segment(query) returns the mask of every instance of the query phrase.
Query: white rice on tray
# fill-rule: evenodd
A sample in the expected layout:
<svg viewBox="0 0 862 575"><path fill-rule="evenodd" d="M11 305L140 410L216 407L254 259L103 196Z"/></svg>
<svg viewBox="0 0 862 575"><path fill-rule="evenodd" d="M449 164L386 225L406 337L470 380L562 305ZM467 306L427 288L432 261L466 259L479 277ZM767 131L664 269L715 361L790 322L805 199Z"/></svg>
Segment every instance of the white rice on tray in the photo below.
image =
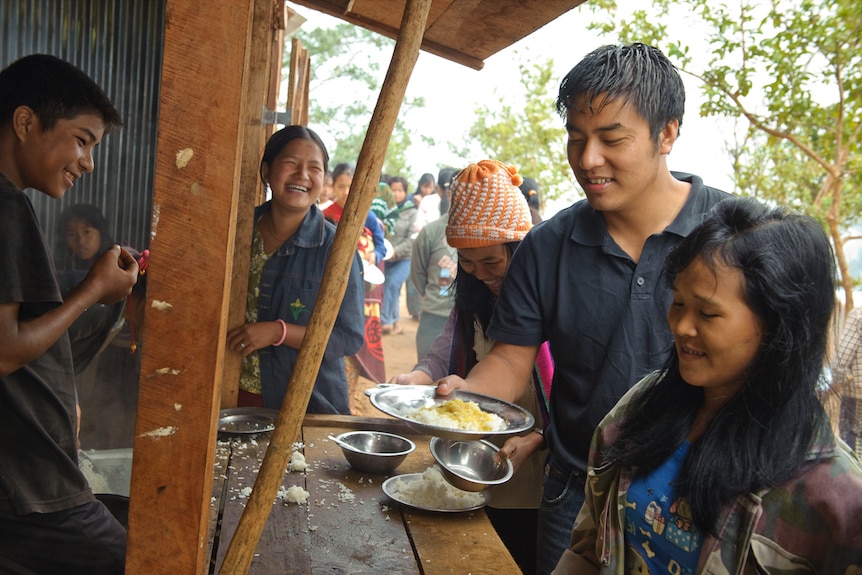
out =
<svg viewBox="0 0 862 575"><path fill-rule="evenodd" d="M478 492L469 492L458 489L446 481L438 467L435 465L425 470L422 474L421 479L410 481L397 479L392 482L392 488L393 494L403 501L413 506L431 509L466 509L481 506L485 500L483 494Z"/></svg>
<svg viewBox="0 0 862 575"><path fill-rule="evenodd" d="M466 401L456 398L442 403L433 407L421 407L405 413L406 417L418 422L439 427L469 431L500 431L506 428L506 421L496 414L483 411L475 401Z"/></svg>

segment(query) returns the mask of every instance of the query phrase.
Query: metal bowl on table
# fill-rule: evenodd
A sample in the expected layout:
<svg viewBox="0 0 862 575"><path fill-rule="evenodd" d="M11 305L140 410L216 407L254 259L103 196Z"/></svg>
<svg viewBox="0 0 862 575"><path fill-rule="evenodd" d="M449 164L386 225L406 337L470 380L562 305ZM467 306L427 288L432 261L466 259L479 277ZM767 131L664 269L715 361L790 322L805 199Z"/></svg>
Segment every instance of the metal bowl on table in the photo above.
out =
<svg viewBox="0 0 862 575"><path fill-rule="evenodd" d="M518 405L485 395L455 389L449 396L437 396L435 386L379 384L376 388L368 389L366 393L375 407L388 415L400 419L417 432L422 434L456 440L477 440L496 435L510 435L533 429L535 420L531 413ZM499 416L505 423L504 428L496 431L467 430L427 424L411 418L411 414L422 407L433 408L453 399L475 402L481 410Z"/></svg>
<svg viewBox="0 0 862 575"><path fill-rule="evenodd" d="M275 423L279 414L277 410L261 407L247 407L228 408L220 410L218 425L218 433L229 435L243 435L261 433L271 431L275 428Z"/></svg>
<svg viewBox="0 0 862 575"><path fill-rule="evenodd" d="M351 431L330 438L340 446L346 459L355 470L362 472L376 474L391 474L416 447L414 442L404 437L389 433L374 431Z"/></svg>
<svg viewBox="0 0 862 575"><path fill-rule="evenodd" d="M507 459L498 463L494 457L498 450L497 446L485 440L473 441L452 440L433 436L429 444L431 454L439 466L445 479L454 486L465 491L477 492L485 490L489 487L505 483L513 476L514 470L512 463Z"/></svg>

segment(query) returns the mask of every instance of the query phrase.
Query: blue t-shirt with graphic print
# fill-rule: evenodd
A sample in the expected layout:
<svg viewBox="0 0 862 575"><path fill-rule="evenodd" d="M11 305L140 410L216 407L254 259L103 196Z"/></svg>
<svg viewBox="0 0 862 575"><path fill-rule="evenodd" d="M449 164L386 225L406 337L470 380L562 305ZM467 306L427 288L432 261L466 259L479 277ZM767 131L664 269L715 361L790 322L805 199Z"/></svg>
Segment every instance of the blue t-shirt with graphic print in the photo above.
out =
<svg viewBox="0 0 862 575"><path fill-rule="evenodd" d="M633 481L626 494L625 524L626 556L627 572L645 575L691 575L695 573L702 544L702 536L694 524L687 499L677 497L675 483L690 447L690 442L684 441L670 458L649 475Z"/></svg>

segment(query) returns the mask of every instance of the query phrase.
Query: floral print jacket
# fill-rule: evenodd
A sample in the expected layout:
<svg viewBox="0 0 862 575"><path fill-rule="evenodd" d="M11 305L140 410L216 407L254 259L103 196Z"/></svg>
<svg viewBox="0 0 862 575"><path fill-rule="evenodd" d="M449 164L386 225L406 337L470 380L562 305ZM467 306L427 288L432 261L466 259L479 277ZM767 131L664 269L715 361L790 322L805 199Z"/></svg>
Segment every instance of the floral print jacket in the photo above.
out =
<svg viewBox="0 0 862 575"><path fill-rule="evenodd" d="M783 485L740 497L723 511L718 538L705 534L697 570L698 574L721 575L773 574L790 575L816 574L829 575L862 575L862 466L844 443L834 437L828 426L810 451L812 460L816 454L826 453L828 458ZM586 501L574 524L570 549L565 551L553 573L557 575L576 574L628 575L625 559L625 546L622 528L627 489L634 478L630 470L618 468L603 460L601 453L614 436L633 394L654 381L658 374L652 374L633 387L600 424L593 437L586 486Z"/></svg>

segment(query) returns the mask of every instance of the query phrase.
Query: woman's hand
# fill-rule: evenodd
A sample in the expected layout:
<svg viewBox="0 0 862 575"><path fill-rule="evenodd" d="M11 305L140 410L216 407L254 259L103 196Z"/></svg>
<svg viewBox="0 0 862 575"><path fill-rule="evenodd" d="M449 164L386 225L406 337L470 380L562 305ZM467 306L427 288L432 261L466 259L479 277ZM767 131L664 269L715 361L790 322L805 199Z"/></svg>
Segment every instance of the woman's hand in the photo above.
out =
<svg viewBox="0 0 862 575"><path fill-rule="evenodd" d="M506 441L495 455L495 461L500 462L509 459L512 463L516 473L521 465L534 453L541 450L545 446L544 435L534 431L524 436L515 436Z"/></svg>
<svg viewBox="0 0 862 575"><path fill-rule="evenodd" d="M280 340L282 333L282 328L280 322L269 321L265 322L259 322L247 323L240 326L229 331L227 337L227 342L228 348L244 357L246 357L255 351L272 345Z"/></svg>
<svg viewBox="0 0 862 575"><path fill-rule="evenodd" d="M389 382L393 384L410 385L431 385L434 383L431 377L423 371L419 370L415 370L405 374L399 374L392 377Z"/></svg>

